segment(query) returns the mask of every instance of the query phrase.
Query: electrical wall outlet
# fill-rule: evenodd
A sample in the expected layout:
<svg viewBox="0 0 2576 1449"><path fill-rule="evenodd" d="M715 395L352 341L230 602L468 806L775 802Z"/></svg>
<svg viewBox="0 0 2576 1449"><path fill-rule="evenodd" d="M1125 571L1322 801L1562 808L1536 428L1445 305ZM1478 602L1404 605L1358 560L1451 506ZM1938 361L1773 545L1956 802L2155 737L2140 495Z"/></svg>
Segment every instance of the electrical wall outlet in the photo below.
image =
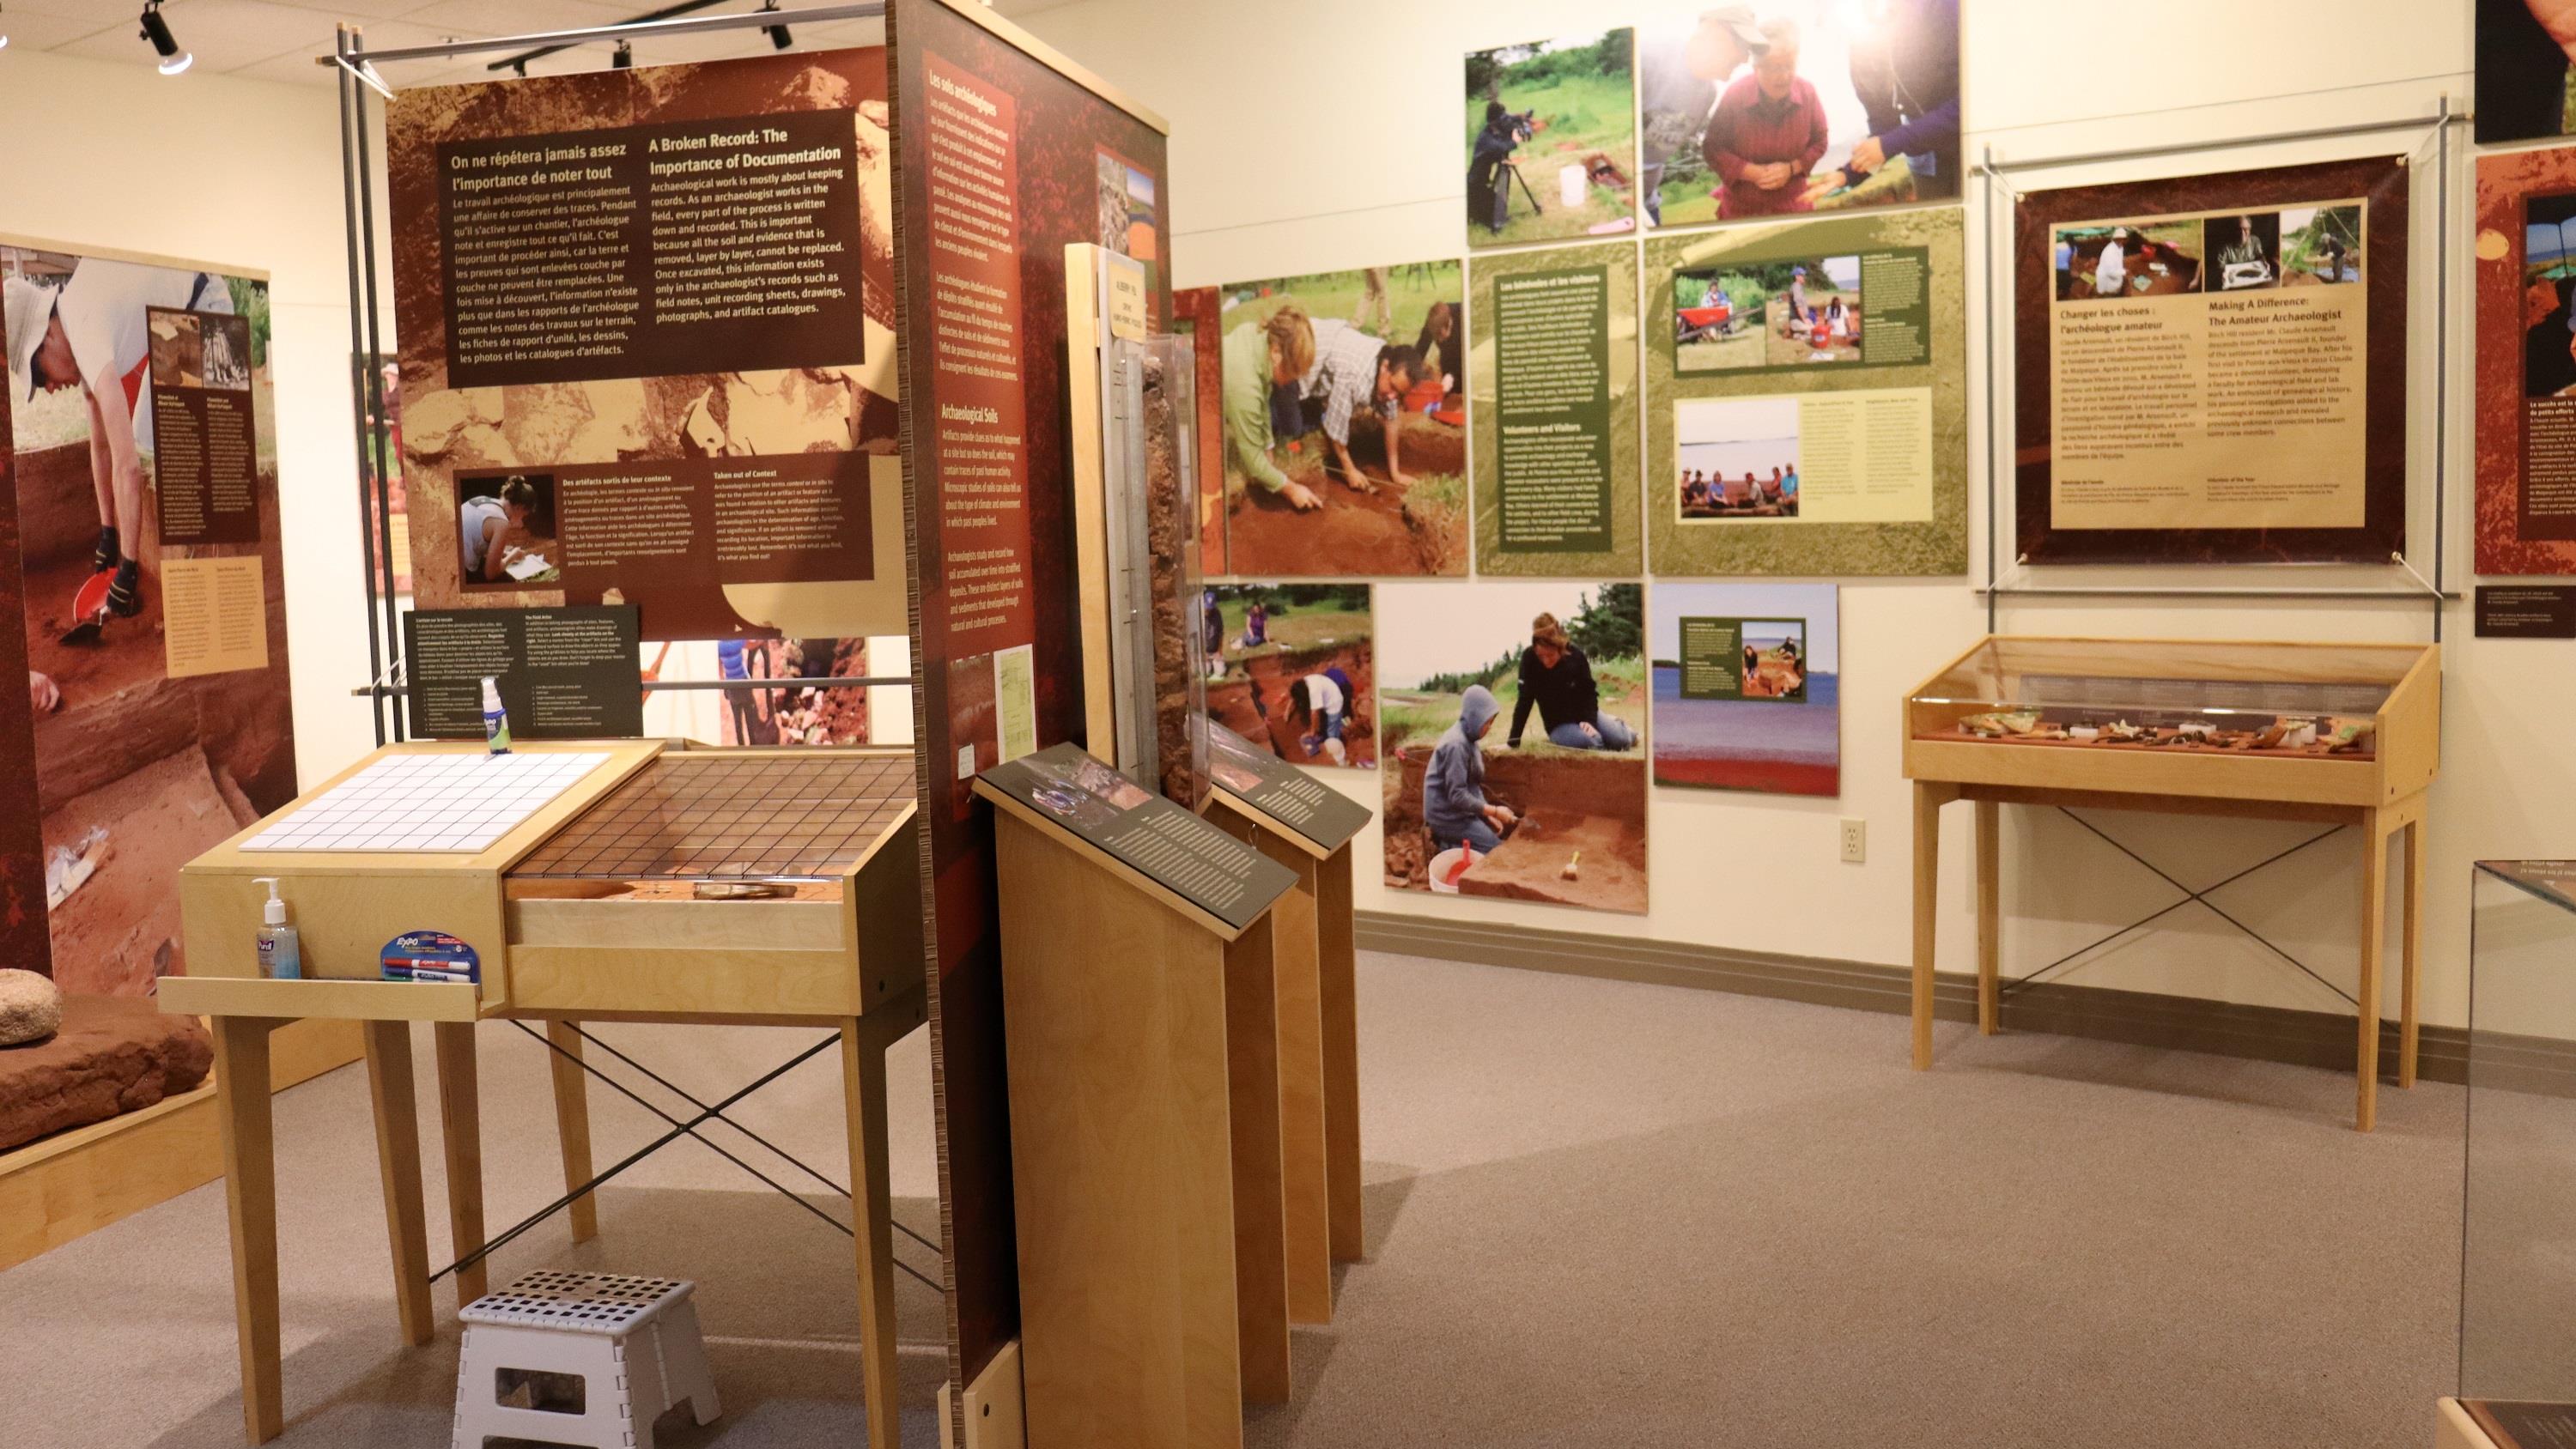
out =
<svg viewBox="0 0 2576 1449"><path fill-rule="evenodd" d="M1839 834L1839 853L1841 862L1857 864L1865 862L1866 850L1866 821L1855 818L1845 818L1840 821Z"/></svg>

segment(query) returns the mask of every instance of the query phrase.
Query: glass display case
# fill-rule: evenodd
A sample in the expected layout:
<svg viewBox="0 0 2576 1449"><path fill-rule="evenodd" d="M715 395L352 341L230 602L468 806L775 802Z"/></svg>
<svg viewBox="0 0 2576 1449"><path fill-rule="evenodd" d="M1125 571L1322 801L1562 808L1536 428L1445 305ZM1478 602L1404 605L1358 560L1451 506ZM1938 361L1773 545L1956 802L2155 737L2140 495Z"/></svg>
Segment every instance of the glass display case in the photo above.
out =
<svg viewBox="0 0 2576 1449"><path fill-rule="evenodd" d="M2240 643L2001 637L1988 637L1913 690L1906 703L1907 771L1910 778L1991 784L2042 783L2058 787L2198 793L2205 787L2277 798L2348 804L2378 804L2421 788L2434 771L2438 722L2438 645Z"/></svg>
<svg viewBox="0 0 2576 1449"><path fill-rule="evenodd" d="M2555 1435L2576 1428L2576 1006L2576 861L2484 861L2474 867L2459 1372L2456 1440L2473 1445L2537 1447L2571 1442Z"/></svg>

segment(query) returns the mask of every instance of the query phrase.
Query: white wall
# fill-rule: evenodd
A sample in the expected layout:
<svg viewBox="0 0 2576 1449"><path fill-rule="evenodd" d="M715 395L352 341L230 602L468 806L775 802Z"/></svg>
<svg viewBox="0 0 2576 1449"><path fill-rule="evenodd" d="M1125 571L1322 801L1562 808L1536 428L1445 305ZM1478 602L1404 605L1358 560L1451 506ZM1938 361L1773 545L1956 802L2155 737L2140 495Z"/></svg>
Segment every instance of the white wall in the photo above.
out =
<svg viewBox="0 0 2576 1449"><path fill-rule="evenodd" d="M349 373L350 348L337 101L331 87L285 85L210 74L163 78L148 65L79 59L13 48L0 52L0 137L7 138L5 169L0 169L0 232L82 248L144 253L270 274L289 660L299 769L307 783L334 771L375 743L364 702L348 695L366 676Z"/></svg>
<svg viewBox="0 0 2576 1449"><path fill-rule="evenodd" d="M1028 16L1025 24L1170 119L1175 281L1195 285L1462 253L1459 76L1464 51L1620 22L1667 23L1696 14L1702 0L1627 0L1607 7L1556 0L1311 0L1289 9L1245 0L1086 0ZM1969 155L1988 144L2008 159L2264 134L2429 113L2468 90L2468 0L2364 0L2328 9L2191 0L2157 14L2097 12L2051 0L1976 0L1964 6ZM1905 690L1984 632L1984 609L1963 578L1846 583L1842 593L1844 796L1836 802L1656 791L1651 820L1651 937L1900 965L1910 950L1909 790L1899 776L1899 701ZM2448 671L2444 776L2433 797L2424 999L2428 1021L2465 1019L2468 861L2481 856L2576 852L2576 786L2556 745L2576 707L2568 645L2472 641L2465 605L2450 605L2444 622ZM2006 972L2031 970L2174 899L2173 890L2063 818L2008 811ZM2221 638L2426 640L2431 624L2423 604L2034 606L2007 608L2006 631ZM2315 1009L2348 1009L2331 993L2194 907L2077 970L2073 981ZM2356 974L2357 847L2349 836L2313 848L2221 896L2232 910L2348 990ZM2115 814L2098 823L2181 879L2202 887L2301 839L2302 829ZM1613 916L1383 891L1373 874L1374 836L1362 841L1361 907L1629 936L1637 926ZM1942 961L1963 969L1973 960L1966 811L1953 809L1944 842ZM2418 477L2431 476L2432 309L2417 313ZM2214 156L2198 169L2371 153L2370 142ZM1973 534L1982 568L1985 389L1974 385ZM2430 282L2434 166L2416 174L2418 277ZM1838 864L1835 822L1848 814L1869 822L1869 863ZM2453 447L2453 543L2467 517L2465 448ZM2029 178L2035 187L2154 174L2132 167ZM1968 363L1983 357L1983 274L1973 283ZM2456 438L2469 372L2455 331L2451 391ZM1760 911L1733 885L1748 854L1761 861ZM2465 168L2454 176L2454 237L2465 243ZM1373 777L1323 771L1339 786L1373 798ZM1988 255L1972 191L1970 257Z"/></svg>

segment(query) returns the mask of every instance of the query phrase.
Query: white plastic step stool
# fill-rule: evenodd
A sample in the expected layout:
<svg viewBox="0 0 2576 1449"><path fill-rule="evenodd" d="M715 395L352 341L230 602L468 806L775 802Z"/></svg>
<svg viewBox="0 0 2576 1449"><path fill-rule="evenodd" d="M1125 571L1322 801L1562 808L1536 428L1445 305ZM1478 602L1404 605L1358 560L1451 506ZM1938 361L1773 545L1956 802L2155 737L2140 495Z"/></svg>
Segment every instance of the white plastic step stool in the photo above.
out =
<svg viewBox="0 0 2576 1449"><path fill-rule="evenodd" d="M606 1449L652 1449L654 1420L684 1399L700 1425L712 1422L721 1412L687 1281L581 1272L548 1271L529 1275L464 1307L458 1314L464 1325L452 1449L481 1449L494 1438Z"/></svg>

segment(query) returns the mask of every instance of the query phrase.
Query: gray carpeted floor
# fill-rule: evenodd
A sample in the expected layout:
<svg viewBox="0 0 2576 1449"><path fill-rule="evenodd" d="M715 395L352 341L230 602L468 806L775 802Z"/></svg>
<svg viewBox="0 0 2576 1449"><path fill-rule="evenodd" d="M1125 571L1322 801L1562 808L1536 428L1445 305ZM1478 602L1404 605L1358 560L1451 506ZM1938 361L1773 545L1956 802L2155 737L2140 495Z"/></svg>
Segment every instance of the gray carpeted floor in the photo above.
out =
<svg viewBox="0 0 2576 1449"><path fill-rule="evenodd" d="M1945 1025L1933 1074L1907 1072L1903 1019L1721 995L1390 957L1364 957L1361 981L1372 1261L1346 1271L1337 1324L1298 1335L1296 1401L1248 1416L1255 1448L1680 1444L1790 1446L2422 1445L2454 1370L2461 1094L2449 1086L2385 1093L2379 1133L2352 1134L2347 1075L2042 1037L1978 1038ZM856 1370L847 1240L700 1147L682 1142L604 1192L602 1240L578 1251L550 1224L499 1254L495 1279L563 1263L696 1278L727 1415L705 1430L666 1424L665 1449L856 1442ZM229 1445L240 1441L220 1186L197 1191L0 1276L0 1444L22 1449ZM442 1290L439 1342L415 1353L396 1348L363 1074L352 1068L280 1098L288 1448L444 1446L453 1399L452 1299ZM495 1023L483 1029L487 1170L496 1225L559 1192L542 1047ZM603 1033L703 1097L725 1092L794 1052L812 1033L608 1027ZM836 1057L826 1052L742 1114L762 1134L844 1178ZM935 1226L926 1036L915 1034L891 1063L898 1217L927 1232ZM936 1444L931 1402L945 1370L937 1297L907 1278L902 1293L906 1443ZM659 1130L645 1113L594 1088L603 1164ZM423 1040L434 1256L444 1228ZM934 1254L905 1242L903 1258L936 1277Z"/></svg>

